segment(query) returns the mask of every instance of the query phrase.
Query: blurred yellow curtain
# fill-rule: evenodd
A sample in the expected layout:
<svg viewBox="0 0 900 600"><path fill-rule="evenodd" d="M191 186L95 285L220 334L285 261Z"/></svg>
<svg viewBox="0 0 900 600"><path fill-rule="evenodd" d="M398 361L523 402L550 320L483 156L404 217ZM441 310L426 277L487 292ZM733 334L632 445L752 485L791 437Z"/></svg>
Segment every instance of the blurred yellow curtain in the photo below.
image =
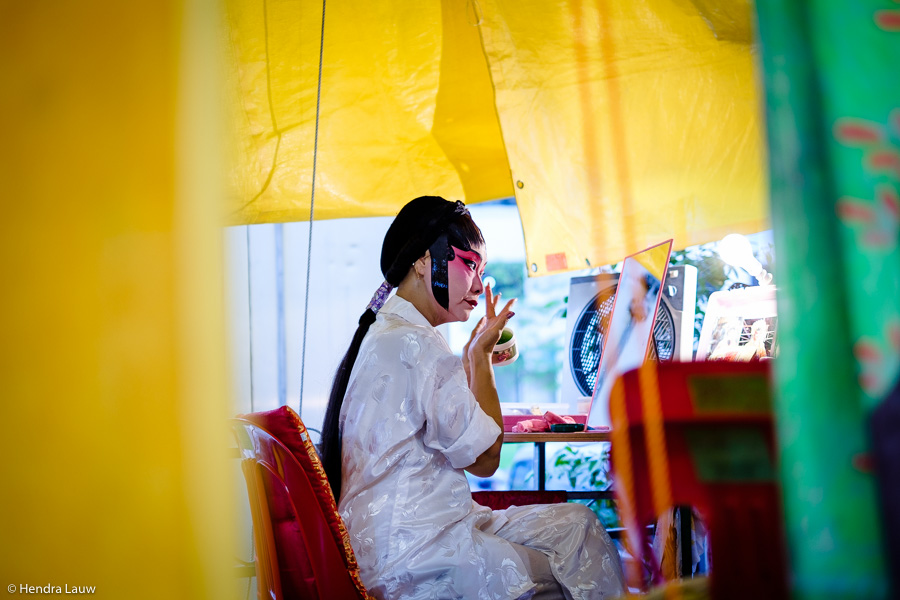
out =
<svg viewBox="0 0 900 600"><path fill-rule="evenodd" d="M28 592L20 586L68 589L94 586L93 599L218 599L235 597L239 584L230 571L235 555L236 460L229 458L227 422L232 403L226 383L221 227L220 117L214 114L221 88L218 60L222 10L211 0L87 0L69 3L5 2L0 19L0 71L4 75L0 102L0 175L4 188L2 235L4 285L0 300L3 321L2 368L2 492L0 504L2 584L9 597Z"/></svg>
<svg viewBox="0 0 900 600"><path fill-rule="evenodd" d="M401 1L328 3L325 14L320 96L318 83L323 2L308 0L228 0L229 98L238 141L230 182L227 217L231 224L309 220L317 106L318 101L318 147L316 155L315 219L392 214L417 194L439 194L471 203L515 195L521 213L531 275L604 264L672 236L677 248L714 240L731 231L752 232L769 227L755 79L749 0L436 0L411 4Z"/></svg>

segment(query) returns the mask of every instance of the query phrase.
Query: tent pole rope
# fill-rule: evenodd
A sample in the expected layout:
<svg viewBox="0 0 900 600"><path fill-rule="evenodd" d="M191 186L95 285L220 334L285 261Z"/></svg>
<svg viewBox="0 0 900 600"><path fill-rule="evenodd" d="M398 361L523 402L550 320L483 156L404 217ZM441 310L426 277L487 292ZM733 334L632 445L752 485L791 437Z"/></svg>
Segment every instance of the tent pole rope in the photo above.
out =
<svg viewBox="0 0 900 600"><path fill-rule="evenodd" d="M308 310L310 291L310 281L314 211L315 191L320 111L323 57L324 51L324 37L326 0L322 1L319 62L318 69L315 122L314 147L311 186L311 193L306 279L303 328L303 337L301 357L300 392L299 397L298 414L302 416L302 411L304 387L305 365L308 317Z"/></svg>
<svg viewBox="0 0 900 600"><path fill-rule="evenodd" d="M251 266L250 225L245 226L246 235L247 257L248 304L248 335L249 357L249 377L250 399L250 413L254 412L254 398L253 375L253 330L252 307L252 289Z"/></svg>
<svg viewBox="0 0 900 600"><path fill-rule="evenodd" d="M245 225L247 256L248 307L249 376L250 398L250 413L255 412L254 401L253 374L253 344L252 295L251 260L250 231L250 225ZM250 555L249 562L255 562L255 545L253 542L254 531L252 521L250 527ZM252 580L248 577L245 600L249 600Z"/></svg>

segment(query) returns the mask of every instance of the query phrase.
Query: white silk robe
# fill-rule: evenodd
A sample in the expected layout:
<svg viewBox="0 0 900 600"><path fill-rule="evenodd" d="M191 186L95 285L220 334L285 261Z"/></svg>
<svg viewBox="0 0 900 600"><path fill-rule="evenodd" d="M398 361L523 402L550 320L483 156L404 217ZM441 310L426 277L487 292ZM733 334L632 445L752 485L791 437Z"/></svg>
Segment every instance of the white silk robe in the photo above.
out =
<svg viewBox="0 0 900 600"><path fill-rule="evenodd" d="M364 582L372 595L383 600L406 599L508 600L531 597L537 588L513 543L528 546L546 554L552 573L570 599L611 598L623 593L623 576L615 548L590 509L574 504L516 507L497 512L474 503L463 470L496 441L501 429L480 407L468 387L461 360L451 352L445 340L408 301L395 296L386 302L363 342L350 379L341 412L342 441L342 492L339 509L348 529Z"/></svg>

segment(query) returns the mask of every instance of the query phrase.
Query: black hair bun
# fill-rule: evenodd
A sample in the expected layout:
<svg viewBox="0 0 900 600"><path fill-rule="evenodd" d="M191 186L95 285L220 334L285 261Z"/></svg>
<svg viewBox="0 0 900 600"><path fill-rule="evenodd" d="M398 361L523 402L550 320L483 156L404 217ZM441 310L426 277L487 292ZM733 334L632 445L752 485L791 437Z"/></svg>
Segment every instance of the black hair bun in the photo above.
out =
<svg viewBox="0 0 900 600"><path fill-rule="evenodd" d="M460 201L452 202L438 196L422 196L412 200L403 207L393 221L384 238L381 257L381 270L386 280L393 286L398 286L415 260L422 256L440 234L444 232L452 222L464 216L470 219L464 204Z"/></svg>

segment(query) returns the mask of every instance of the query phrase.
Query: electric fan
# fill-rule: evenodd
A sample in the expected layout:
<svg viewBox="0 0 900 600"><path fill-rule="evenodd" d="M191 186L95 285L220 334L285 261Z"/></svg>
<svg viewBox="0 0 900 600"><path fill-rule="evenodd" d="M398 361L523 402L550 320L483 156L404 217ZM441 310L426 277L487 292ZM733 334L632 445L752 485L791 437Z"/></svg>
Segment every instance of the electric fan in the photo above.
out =
<svg viewBox="0 0 900 600"><path fill-rule="evenodd" d="M614 303L619 274L601 274L596 276L576 277L571 280L567 316L567 338L569 342L567 356L570 378L563 378L563 401L592 396L595 385L604 341ZM669 361L673 360L691 361L693 351L693 326L697 268L690 266L669 267L653 330L653 338L648 346L648 357L654 360Z"/></svg>

